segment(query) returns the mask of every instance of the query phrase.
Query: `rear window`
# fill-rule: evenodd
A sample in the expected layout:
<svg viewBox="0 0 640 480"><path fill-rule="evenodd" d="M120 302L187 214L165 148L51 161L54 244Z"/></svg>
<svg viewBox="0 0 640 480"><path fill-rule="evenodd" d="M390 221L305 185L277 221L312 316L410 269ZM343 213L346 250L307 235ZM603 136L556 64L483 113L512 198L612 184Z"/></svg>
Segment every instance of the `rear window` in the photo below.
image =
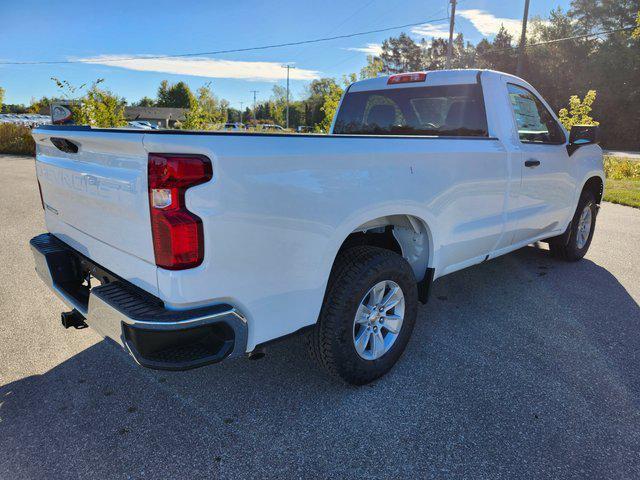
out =
<svg viewBox="0 0 640 480"><path fill-rule="evenodd" d="M456 85L391 89L347 93L342 102L333 130L333 134L413 135L460 136L488 136L486 118L481 88L477 83L466 85Z"/></svg>

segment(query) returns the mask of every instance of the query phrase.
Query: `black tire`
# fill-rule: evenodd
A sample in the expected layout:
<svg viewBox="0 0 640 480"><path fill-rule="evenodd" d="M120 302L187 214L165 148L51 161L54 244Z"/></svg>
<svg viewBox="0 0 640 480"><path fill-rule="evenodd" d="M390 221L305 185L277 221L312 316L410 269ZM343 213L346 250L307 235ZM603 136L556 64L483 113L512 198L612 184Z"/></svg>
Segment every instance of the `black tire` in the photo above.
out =
<svg viewBox="0 0 640 480"><path fill-rule="evenodd" d="M575 213L570 226L569 238L567 242L556 241L549 244L550 250L555 257L567 261L577 261L583 258L588 251L594 232L596 223L597 207L596 201L593 192L585 189L582 193ZM580 217L585 208L591 209L591 224L590 229L586 243L581 247L578 246L578 229Z"/></svg>
<svg viewBox="0 0 640 480"><path fill-rule="evenodd" d="M339 377L348 383L356 385L366 384L380 377L389 371L399 359L409 340L416 320L418 300L416 280L410 265L400 255L382 248L367 246L357 246L346 250L339 254L332 271L319 320L308 337L309 349L312 357L332 375ZM357 310L361 301L372 287L382 280L391 280L401 287L405 301L404 319L398 336L388 351L376 360L366 360L357 353L353 340L353 324Z"/></svg>

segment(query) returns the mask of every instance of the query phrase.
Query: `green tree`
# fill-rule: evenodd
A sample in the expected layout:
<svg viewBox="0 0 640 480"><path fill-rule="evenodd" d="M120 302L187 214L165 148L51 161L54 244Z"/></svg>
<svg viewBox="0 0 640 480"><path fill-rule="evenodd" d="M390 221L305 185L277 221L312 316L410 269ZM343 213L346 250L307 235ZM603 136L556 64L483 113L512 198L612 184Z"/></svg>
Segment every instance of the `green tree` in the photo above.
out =
<svg viewBox="0 0 640 480"><path fill-rule="evenodd" d="M633 31L632 34L632 38L639 39L640 37L640 11L638 11L636 18L636 27Z"/></svg>
<svg viewBox="0 0 640 480"><path fill-rule="evenodd" d="M271 96L272 104L272 117L276 124L283 126L286 124L286 88L280 85L274 85L272 89L272 98Z"/></svg>
<svg viewBox="0 0 640 480"><path fill-rule="evenodd" d="M132 106L143 107L155 107L157 103L156 100L146 96L142 97L139 101L132 104Z"/></svg>
<svg viewBox="0 0 640 480"><path fill-rule="evenodd" d="M1 111L3 103L5 92L5 91L1 86L0 89L0 111Z"/></svg>
<svg viewBox="0 0 640 480"><path fill-rule="evenodd" d="M44 96L37 100L34 98L31 99L30 105L28 108L29 113L35 113L48 112L51 104L55 100L49 97Z"/></svg>
<svg viewBox="0 0 640 480"><path fill-rule="evenodd" d="M481 68L489 68L508 73L515 73L516 61L516 49L512 46L513 36L502 26L492 42L489 42L485 39L481 40L476 47L476 51L478 60L478 66Z"/></svg>
<svg viewBox="0 0 640 480"><path fill-rule="evenodd" d="M216 124L223 123L226 121L228 113L228 102L218 100L211 90L209 83L198 89L198 97L192 102L189 110L185 115L185 120L181 123L180 128L191 130L206 130L215 128Z"/></svg>
<svg viewBox="0 0 640 480"><path fill-rule="evenodd" d="M570 130L573 125L599 125L599 122L596 121L589 115L592 110L592 105L596 98L596 90L589 90L582 101L577 95L571 95L569 102L569 107L560 109L559 114L559 119L566 129Z"/></svg>
<svg viewBox="0 0 640 480"><path fill-rule="evenodd" d="M197 100L186 83L181 81L171 85L167 80L163 80L158 88L157 97L157 106L161 107L184 108L190 108Z"/></svg>
<svg viewBox="0 0 640 480"><path fill-rule="evenodd" d="M590 33L600 30L612 30L633 24L636 18L638 11L638 0L572 0L570 9L568 13L571 18L576 22L578 30L582 33Z"/></svg>
<svg viewBox="0 0 640 480"><path fill-rule="evenodd" d="M321 122L314 126L314 130L317 132L321 132L328 133L330 129L333 118L337 110L341 97L343 93L343 89L334 82L330 86L329 90L324 98L324 101L322 105L321 110L324 116Z"/></svg>
<svg viewBox="0 0 640 480"><path fill-rule="evenodd" d="M382 53L378 56L368 56L366 65L360 72L360 78L371 78L376 76L380 73L391 74L412 71L445 69L448 41L440 38L435 38L429 41L423 39L418 43L402 32L398 38L389 38L382 43ZM463 34L459 34L454 38L452 61L452 68L467 68L474 67L476 63L476 49L470 42L465 43ZM503 42L503 34L499 34L498 41ZM495 47L485 41L488 46Z"/></svg>
<svg viewBox="0 0 640 480"><path fill-rule="evenodd" d="M325 113L323 109L326 98L339 87L335 79L331 78L322 78L312 81L309 87L309 93L307 98L305 101L305 124L314 128L325 120ZM318 131L321 127L317 127Z"/></svg>
<svg viewBox="0 0 640 480"><path fill-rule="evenodd" d="M422 43L424 47L424 64L423 69L428 70L437 70L444 69L446 66L447 49L448 41L441 38L433 38L428 45L423 39ZM455 48L453 51L455 60Z"/></svg>
<svg viewBox="0 0 640 480"><path fill-rule="evenodd" d="M367 64L361 69L360 74L360 79L374 78L378 76L384 69L384 64L381 58L371 55L367 55Z"/></svg>
<svg viewBox="0 0 640 480"><path fill-rule="evenodd" d="M199 88L198 91L197 103L209 118L212 123L226 123L228 106L228 101L224 100L219 100L213 93L210 87L211 83L207 83L207 84Z"/></svg>
<svg viewBox="0 0 640 480"><path fill-rule="evenodd" d="M593 75L586 60L596 48L593 39L575 39L562 42L556 42L544 44L527 49L527 54L523 77L534 85L556 111L565 104L567 98L572 92L589 90L593 85L584 81L591 79ZM560 38L570 37L577 34L575 22L559 8L550 12L549 19L544 21L538 18L531 20L529 30L529 42L534 43L548 42Z"/></svg>
<svg viewBox="0 0 640 480"><path fill-rule="evenodd" d="M22 104L8 104L4 103L0 108L0 113L16 113L21 114L26 113L30 113L29 108Z"/></svg>
<svg viewBox="0 0 640 480"><path fill-rule="evenodd" d="M392 74L405 72L423 70L423 50L420 45L416 44L407 34L402 33L396 38L390 38L384 41L382 47L382 52L380 56L384 66L383 73Z"/></svg>

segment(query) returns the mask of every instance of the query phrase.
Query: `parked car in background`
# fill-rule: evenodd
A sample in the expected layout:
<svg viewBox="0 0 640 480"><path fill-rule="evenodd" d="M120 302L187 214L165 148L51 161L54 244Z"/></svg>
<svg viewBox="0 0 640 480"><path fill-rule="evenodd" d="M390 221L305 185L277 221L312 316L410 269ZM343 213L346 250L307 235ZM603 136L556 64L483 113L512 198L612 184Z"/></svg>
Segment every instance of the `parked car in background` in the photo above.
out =
<svg viewBox="0 0 640 480"><path fill-rule="evenodd" d="M11 113L9 114L0 114L0 123L11 123L19 125L23 125L32 128L41 125L46 125L51 124L51 120L50 116L46 115L34 114L19 114Z"/></svg>
<svg viewBox="0 0 640 480"><path fill-rule="evenodd" d="M125 348L139 364L152 368L177 370L192 368L255 351L274 339L299 331L307 332L310 354L329 372L353 384L366 384L389 371L403 352L413 331L419 301L427 302L432 280L542 240L556 257L573 262L582 258L589 248L604 187L602 156L595 127L574 126L568 133L534 87L518 77L494 71L456 70L400 74L352 83L342 98L329 135L198 132L42 127L33 132L37 147L36 169L48 232L30 240L39 276L73 309L62 316L63 325L81 327L88 325Z"/></svg>
<svg viewBox="0 0 640 480"><path fill-rule="evenodd" d="M256 126L256 130L259 131L277 131L282 132L286 131L282 126L275 124L257 124Z"/></svg>
<svg viewBox="0 0 640 480"><path fill-rule="evenodd" d="M136 120L128 122L128 126L132 128L143 129L148 129L146 130L154 129L158 129L158 127L159 126L151 124L149 121L144 121Z"/></svg>
<svg viewBox="0 0 640 480"><path fill-rule="evenodd" d="M246 131L247 127L242 123L241 123L235 122L237 123L225 123L221 129L223 131Z"/></svg>

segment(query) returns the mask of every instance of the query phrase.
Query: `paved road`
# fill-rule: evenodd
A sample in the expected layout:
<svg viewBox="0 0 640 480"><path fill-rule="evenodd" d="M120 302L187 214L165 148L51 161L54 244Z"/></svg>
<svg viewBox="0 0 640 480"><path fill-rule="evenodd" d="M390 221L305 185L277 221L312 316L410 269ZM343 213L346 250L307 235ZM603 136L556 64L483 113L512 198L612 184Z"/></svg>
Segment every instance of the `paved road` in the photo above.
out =
<svg viewBox="0 0 640 480"><path fill-rule="evenodd" d="M15 480L25 478L407 478L530 479L554 478L640 478L640 210L609 204L603 206L591 251L586 259L576 264L557 263L542 249L532 247L445 278L437 283L432 302L420 309L420 318L407 352L390 375L369 386L355 389L329 379L312 365L299 339L290 339L271 348L263 360L244 359L183 373L149 371L135 366L127 355L89 330L64 331L57 316L64 306L37 280L26 242L44 229L31 159L0 157L3 179L0 195L0 478Z"/></svg>
<svg viewBox="0 0 640 480"><path fill-rule="evenodd" d="M609 155L626 158L624 159L640 160L640 152L630 151L613 151L605 150L604 153L605 155Z"/></svg>

